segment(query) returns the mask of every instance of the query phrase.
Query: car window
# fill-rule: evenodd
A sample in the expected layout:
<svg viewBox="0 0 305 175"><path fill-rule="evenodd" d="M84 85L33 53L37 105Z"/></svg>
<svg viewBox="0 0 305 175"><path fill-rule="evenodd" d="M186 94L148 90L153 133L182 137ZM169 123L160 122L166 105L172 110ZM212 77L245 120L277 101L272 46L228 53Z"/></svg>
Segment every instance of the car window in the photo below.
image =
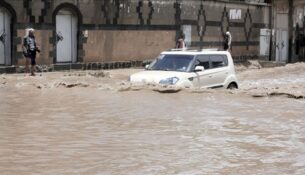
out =
<svg viewBox="0 0 305 175"><path fill-rule="evenodd" d="M228 61L226 56L222 55L211 55L210 58L212 66L212 68L215 68L224 67L228 65Z"/></svg>
<svg viewBox="0 0 305 175"><path fill-rule="evenodd" d="M196 66L203 66L205 70L206 69L210 69L209 55L200 55L198 56L197 57L197 61Z"/></svg>
<svg viewBox="0 0 305 175"><path fill-rule="evenodd" d="M150 66L148 69L149 70L157 70L172 71L176 71L187 72L191 66L192 65L194 56L192 55L160 55Z"/></svg>

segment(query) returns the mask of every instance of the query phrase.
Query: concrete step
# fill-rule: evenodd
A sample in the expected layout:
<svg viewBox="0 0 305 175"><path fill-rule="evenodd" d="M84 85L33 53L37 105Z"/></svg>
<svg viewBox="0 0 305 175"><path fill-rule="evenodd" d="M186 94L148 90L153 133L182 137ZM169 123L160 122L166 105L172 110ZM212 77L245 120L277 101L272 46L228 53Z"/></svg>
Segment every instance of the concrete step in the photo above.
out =
<svg viewBox="0 0 305 175"><path fill-rule="evenodd" d="M0 74L9 73L16 73L16 66L0 66Z"/></svg>

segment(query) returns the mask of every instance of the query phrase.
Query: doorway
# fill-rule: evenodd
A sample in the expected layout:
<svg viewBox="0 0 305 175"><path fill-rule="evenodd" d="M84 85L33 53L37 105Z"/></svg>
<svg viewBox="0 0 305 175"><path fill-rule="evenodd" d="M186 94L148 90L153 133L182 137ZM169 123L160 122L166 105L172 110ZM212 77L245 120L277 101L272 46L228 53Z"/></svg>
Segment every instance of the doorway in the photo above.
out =
<svg viewBox="0 0 305 175"><path fill-rule="evenodd" d="M56 16L56 62L59 63L75 63L77 60L77 26L78 20L76 16L68 10L60 10Z"/></svg>
<svg viewBox="0 0 305 175"><path fill-rule="evenodd" d="M0 6L0 65L11 65L11 28L12 18L9 12L4 8L1 8Z"/></svg>

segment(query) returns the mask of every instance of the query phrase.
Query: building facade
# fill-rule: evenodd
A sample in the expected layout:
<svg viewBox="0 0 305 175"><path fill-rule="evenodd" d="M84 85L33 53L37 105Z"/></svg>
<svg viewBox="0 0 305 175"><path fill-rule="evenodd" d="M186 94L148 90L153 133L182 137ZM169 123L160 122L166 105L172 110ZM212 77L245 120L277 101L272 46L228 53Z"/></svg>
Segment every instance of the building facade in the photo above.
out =
<svg viewBox="0 0 305 175"><path fill-rule="evenodd" d="M273 0L272 5L272 19L273 23L272 24L273 31L272 40L272 48L273 52L274 60L278 61L291 62L305 61L305 27L304 23L305 19L305 0Z"/></svg>
<svg viewBox="0 0 305 175"><path fill-rule="evenodd" d="M269 48L270 43L270 29L272 24L272 9L269 1L256 0L252 1L230 1L222 0L216 1L194 0L69 0L0 0L0 65L21 65L25 63L22 53L22 42L26 28L31 27L36 30L36 39L41 51L37 59L37 63L46 65L55 64L84 63L100 62L141 61L155 58L160 52L174 47L177 38L181 32L185 33L188 47L197 49L202 48L222 48L225 31L230 31L233 37L232 48L232 54L235 59L243 59L257 57L268 59L273 47Z"/></svg>

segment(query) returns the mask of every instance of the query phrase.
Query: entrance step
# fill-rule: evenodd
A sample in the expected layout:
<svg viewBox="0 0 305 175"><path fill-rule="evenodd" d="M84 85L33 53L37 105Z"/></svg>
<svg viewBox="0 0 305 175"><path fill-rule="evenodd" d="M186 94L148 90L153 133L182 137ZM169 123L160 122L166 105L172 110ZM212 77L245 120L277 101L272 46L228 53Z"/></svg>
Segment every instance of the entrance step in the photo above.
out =
<svg viewBox="0 0 305 175"><path fill-rule="evenodd" d="M14 66L1 66L0 69L0 74L1 74L8 73L6 74L12 73L16 73L16 67Z"/></svg>
<svg viewBox="0 0 305 175"><path fill-rule="evenodd" d="M73 64L69 63L65 63L61 64L54 64L53 66L53 70L56 71L71 70L82 70L85 64L81 63L71 63Z"/></svg>

